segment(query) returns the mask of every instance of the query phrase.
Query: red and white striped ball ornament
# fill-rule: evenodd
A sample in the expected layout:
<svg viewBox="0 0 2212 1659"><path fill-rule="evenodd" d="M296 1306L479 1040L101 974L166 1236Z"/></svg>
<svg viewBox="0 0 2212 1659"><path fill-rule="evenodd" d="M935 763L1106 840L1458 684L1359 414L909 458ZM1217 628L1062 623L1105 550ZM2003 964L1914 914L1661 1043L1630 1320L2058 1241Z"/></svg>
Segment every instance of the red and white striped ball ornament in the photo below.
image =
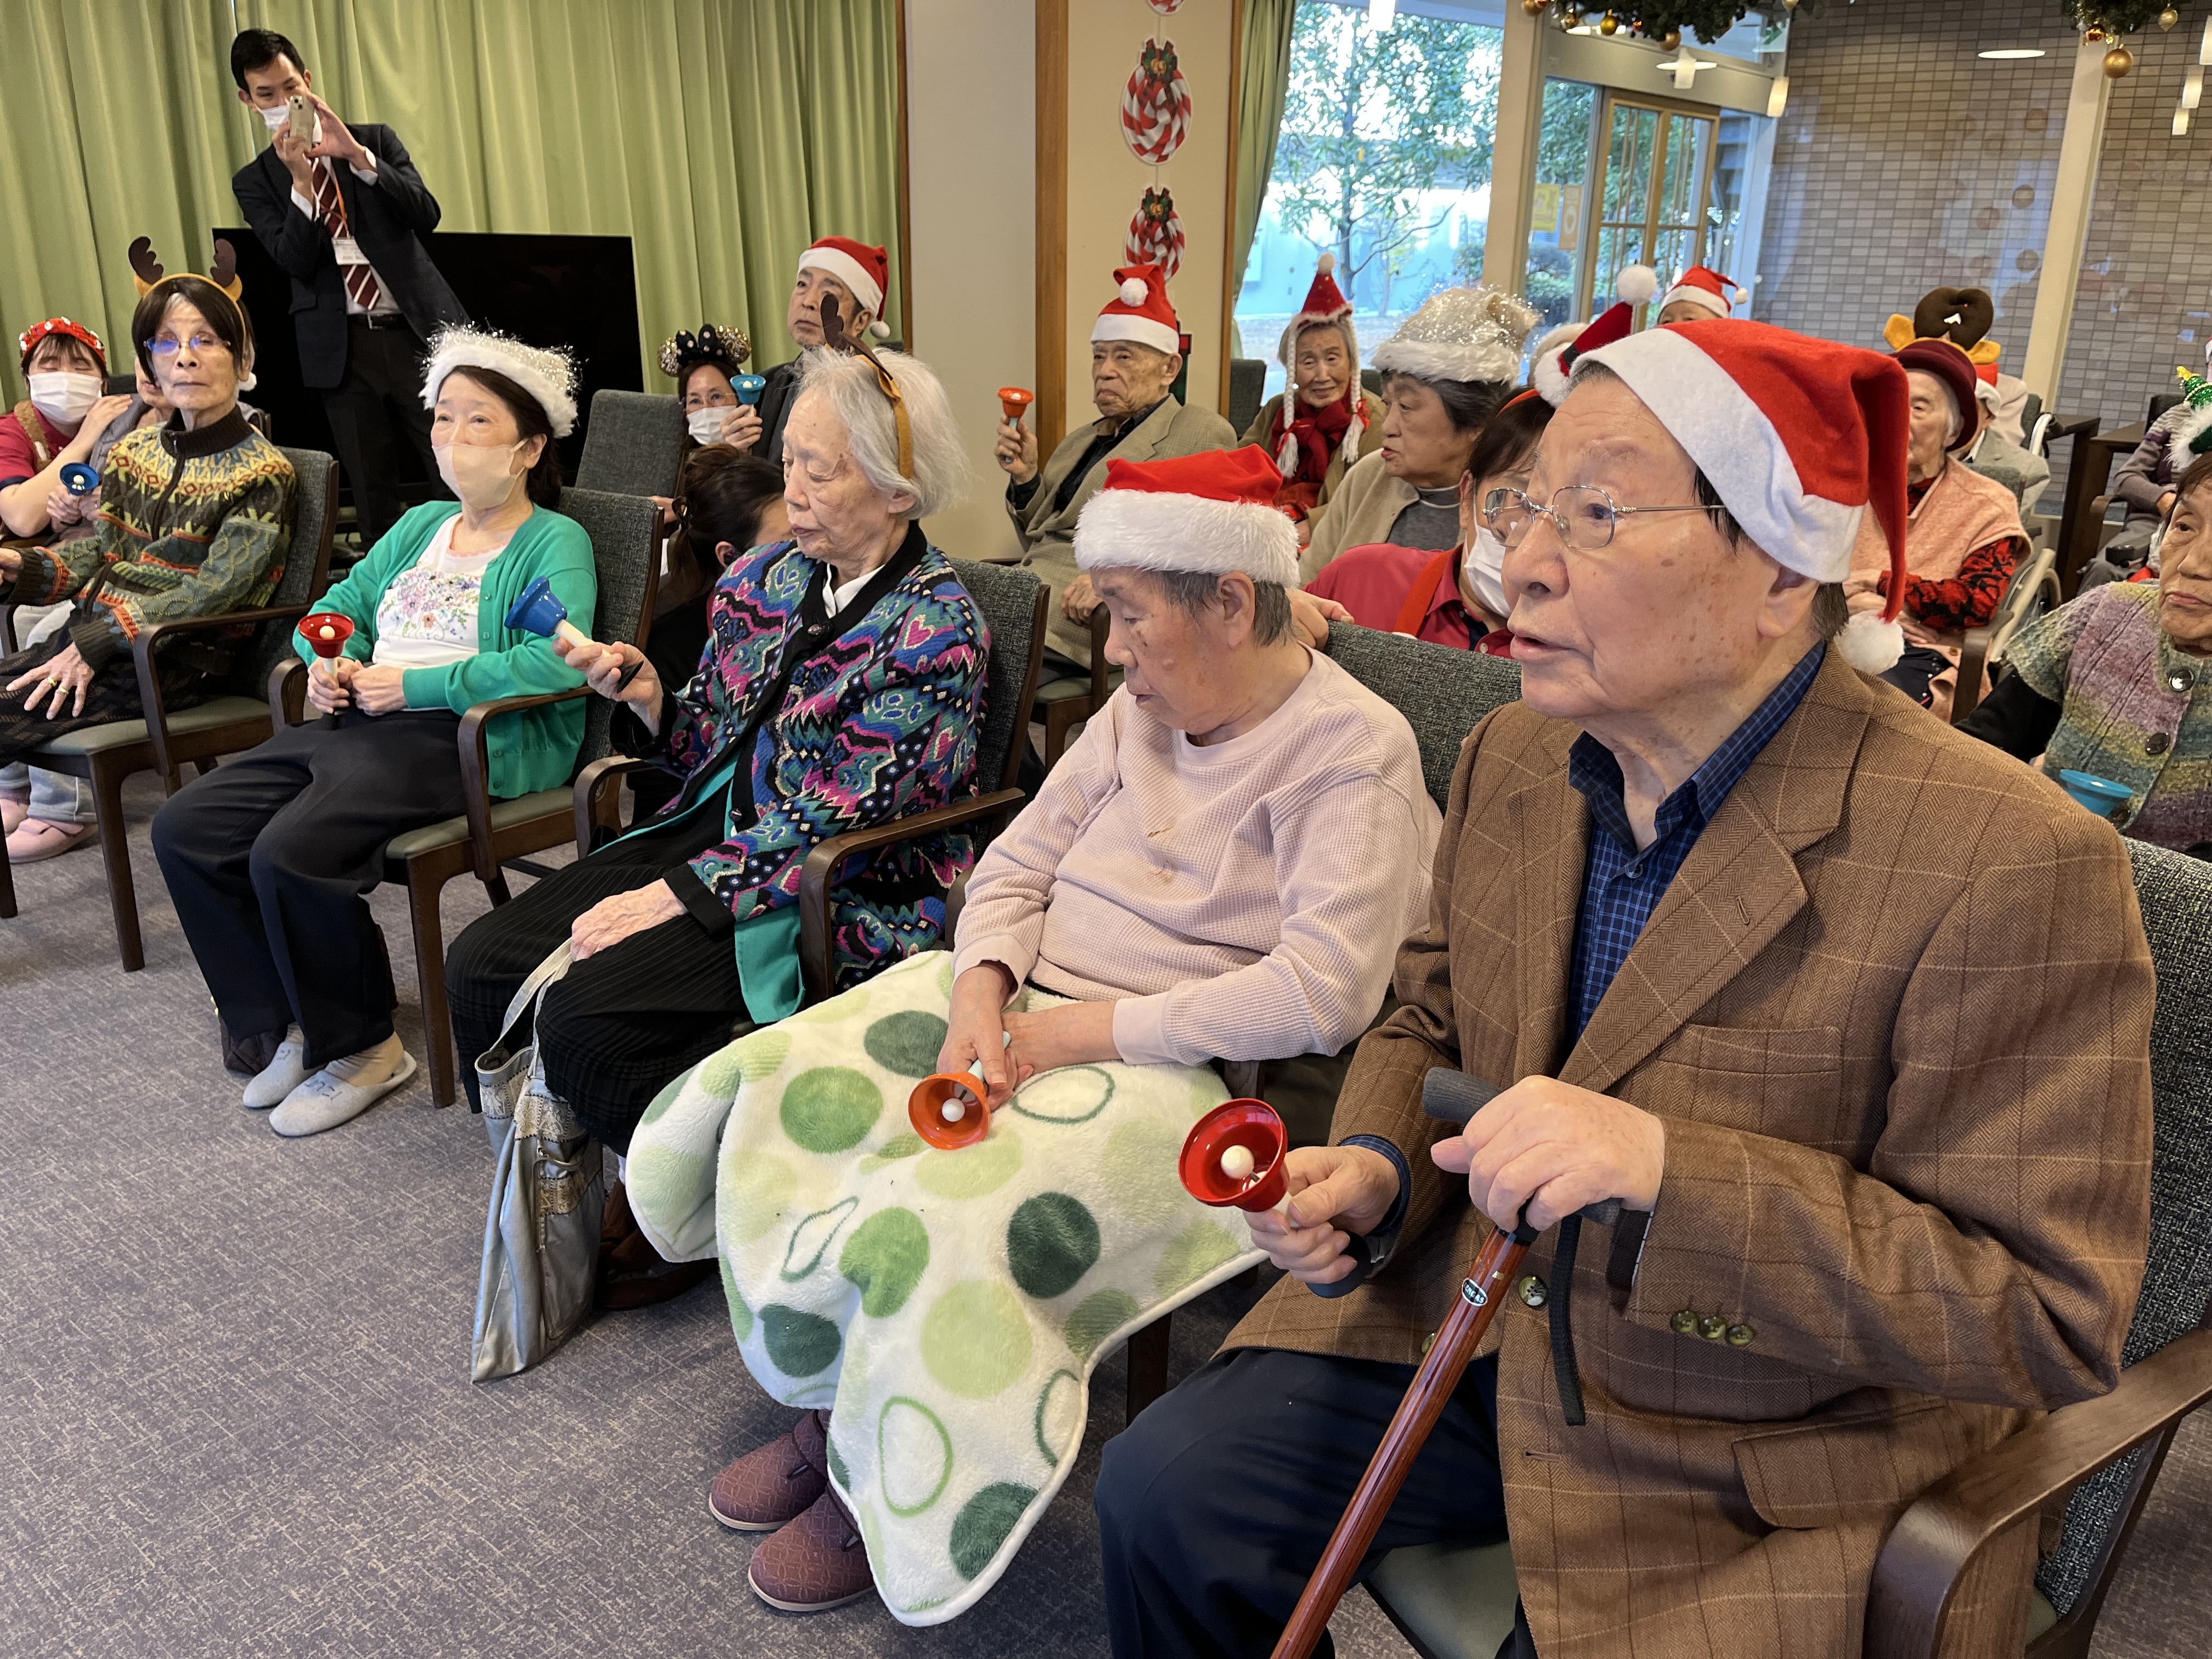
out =
<svg viewBox="0 0 2212 1659"><path fill-rule="evenodd" d="M1172 280L1179 270L1187 240L1170 190L1148 186L1143 192L1139 210L1131 220L1125 237L1124 260L1130 264L1158 264L1165 280Z"/></svg>
<svg viewBox="0 0 2212 1659"><path fill-rule="evenodd" d="M1181 72L1173 43L1149 38L1140 51L1139 61L1125 86L1120 117L1122 135L1130 151L1141 161L1156 166L1164 163L1179 149L1186 137L1192 112L1192 100L1188 82Z"/></svg>

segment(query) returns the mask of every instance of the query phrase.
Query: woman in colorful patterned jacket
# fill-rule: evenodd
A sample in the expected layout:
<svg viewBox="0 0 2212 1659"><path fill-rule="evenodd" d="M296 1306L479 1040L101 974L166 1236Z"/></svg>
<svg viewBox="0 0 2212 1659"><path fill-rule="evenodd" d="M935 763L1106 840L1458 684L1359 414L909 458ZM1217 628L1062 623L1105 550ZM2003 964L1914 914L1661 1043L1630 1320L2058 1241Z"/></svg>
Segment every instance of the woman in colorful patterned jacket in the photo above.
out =
<svg viewBox="0 0 2212 1659"><path fill-rule="evenodd" d="M136 430L114 445L107 463L99 532L58 546L0 550L0 603L74 606L70 623L42 643L0 660L0 766L78 728L137 718L143 710L132 643L151 624L208 617L266 605L282 575L293 523L295 475L283 454L250 428L237 407L241 381L251 373L254 343L246 313L229 292L203 276L182 272L152 283L136 307L130 327L134 352L177 411L164 425ZM236 641L210 629L164 646L158 662L163 702L172 712L199 701L210 679L228 673Z"/></svg>
<svg viewBox="0 0 2212 1659"><path fill-rule="evenodd" d="M668 686L641 652L626 643L569 652L597 691L624 702L646 734L640 752L658 757L684 785L662 814L476 921L451 948L447 972L456 1036L464 1058L489 1048L523 979L565 942L573 963L541 1004L535 1035L549 1086L617 1154L661 1087L740 1033L796 1010L799 877L809 851L828 837L944 805L968 785L981 721L988 635L976 605L918 523L956 498L966 470L957 428L935 374L902 353L878 354L901 398L897 412L866 359L823 350L809 354L781 447L791 539L750 550L716 548L727 568L712 599L710 640L689 687ZM833 942L838 981L848 987L943 935L945 890L972 860L966 836L933 836L853 860L834 886ZM713 1272L712 1263L665 1264L636 1232L619 1191L609 1194L604 1305L633 1307L679 1293Z"/></svg>
<svg viewBox="0 0 2212 1659"><path fill-rule="evenodd" d="M2178 482L2165 531L2158 580L2100 586L2021 630L2008 650L2008 675L1960 727L2026 761L2039 757L2047 775L2074 769L2125 786L2130 797L2108 814L2122 834L2212 859L2212 455L2191 463Z"/></svg>

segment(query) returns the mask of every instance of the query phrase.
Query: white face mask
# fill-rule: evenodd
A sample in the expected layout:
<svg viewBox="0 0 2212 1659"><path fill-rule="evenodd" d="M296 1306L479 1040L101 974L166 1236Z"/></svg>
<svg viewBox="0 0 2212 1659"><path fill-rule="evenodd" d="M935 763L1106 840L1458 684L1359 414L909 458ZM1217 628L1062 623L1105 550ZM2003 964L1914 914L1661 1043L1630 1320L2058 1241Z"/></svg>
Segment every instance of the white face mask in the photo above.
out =
<svg viewBox="0 0 2212 1659"><path fill-rule="evenodd" d="M264 122L265 126L272 134L281 130L288 120L289 112L287 105L280 104L273 107L257 107L257 112Z"/></svg>
<svg viewBox="0 0 2212 1659"><path fill-rule="evenodd" d="M1504 620L1510 610L1502 583L1502 568L1506 551L1502 541L1486 526L1477 526L1474 545L1468 550L1462 565L1467 583L1483 608L1493 616Z"/></svg>
<svg viewBox="0 0 2212 1659"><path fill-rule="evenodd" d="M463 504L472 512L485 513L507 504L521 482L520 475L511 469L511 459L523 443L504 446L449 445L434 447L441 477Z"/></svg>
<svg viewBox="0 0 2212 1659"><path fill-rule="evenodd" d="M103 382L97 375L73 371L30 373L27 377L30 398L35 407L57 426L72 428L80 423L102 392Z"/></svg>
<svg viewBox="0 0 2212 1659"><path fill-rule="evenodd" d="M726 418L731 411L727 409L710 407L692 411L687 416L687 423L691 437L700 445L710 445L721 441Z"/></svg>

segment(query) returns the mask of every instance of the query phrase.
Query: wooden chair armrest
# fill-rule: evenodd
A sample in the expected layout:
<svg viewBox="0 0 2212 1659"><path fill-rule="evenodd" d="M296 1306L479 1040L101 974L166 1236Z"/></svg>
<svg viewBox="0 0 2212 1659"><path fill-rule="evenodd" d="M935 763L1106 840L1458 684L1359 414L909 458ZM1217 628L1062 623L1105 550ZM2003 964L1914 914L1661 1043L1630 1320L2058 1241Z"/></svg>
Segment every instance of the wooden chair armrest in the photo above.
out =
<svg viewBox="0 0 2212 1659"><path fill-rule="evenodd" d="M571 701L591 695L588 686L579 686L562 692L491 700L471 706L462 716L458 734L459 758L476 872L479 880L489 885L499 878L499 861L493 849L486 726L490 720L505 714Z"/></svg>
<svg viewBox="0 0 2212 1659"><path fill-rule="evenodd" d="M304 661L294 656L280 661L272 668L266 690L273 723L281 726L298 725L304 717L307 665Z"/></svg>
<svg viewBox="0 0 2212 1659"><path fill-rule="evenodd" d="M1110 669L1104 653L1110 627L1110 617L1102 602L1092 612L1089 619L1091 656L1091 709L1093 714L1103 710L1110 695L1109 679Z"/></svg>
<svg viewBox="0 0 2212 1659"><path fill-rule="evenodd" d="M823 840L809 853L802 866L799 901L801 925L800 953L805 1001L809 1006L825 999L835 990L830 934L830 886L836 871L849 857L954 828L1018 806L1026 798L1020 789L1006 789L969 798L942 807Z"/></svg>
<svg viewBox="0 0 2212 1659"><path fill-rule="evenodd" d="M166 779L173 773L166 712L153 654L159 644L176 635L299 617L307 613L307 605L264 607L196 617L166 620L148 624L132 639L131 647L143 713L149 733L156 770Z"/></svg>
<svg viewBox="0 0 2212 1659"><path fill-rule="evenodd" d="M1868 1606L1866 1651L1905 1659L1939 1651L1952 1597L1960 1579L1983 1549L2016 1524L2030 1521L2039 1506L2161 1432L2212 1397L2212 1328L2199 1328L2128 1368L2110 1394L2063 1407L1965 1462L1919 1496L1891 1532L1875 1563Z"/></svg>
<svg viewBox="0 0 2212 1659"><path fill-rule="evenodd" d="M1981 626L1966 631L1954 694L1951 722L1955 726L1972 713L1981 699L1982 684L1996 632L1993 626Z"/></svg>
<svg viewBox="0 0 2212 1659"><path fill-rule="evenodd" d="M574 787L577 854L581 858L594 849L594 837L599 828L617 826L618 811L602 818L599 812L603 803L612 799L613 787L632 773L656 769L656 761L611 754L588 763L578 775Z"/></svg>

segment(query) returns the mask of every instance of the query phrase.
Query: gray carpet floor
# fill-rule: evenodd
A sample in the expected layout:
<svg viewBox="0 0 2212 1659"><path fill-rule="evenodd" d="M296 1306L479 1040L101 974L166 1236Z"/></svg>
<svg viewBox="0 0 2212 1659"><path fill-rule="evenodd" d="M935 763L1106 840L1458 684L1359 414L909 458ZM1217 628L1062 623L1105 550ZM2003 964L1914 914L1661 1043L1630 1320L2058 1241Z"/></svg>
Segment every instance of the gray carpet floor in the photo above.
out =
<svg viewBox="0 0 2212 1659"><path fill-rule="evenodd" d="M19 1175L3 1209L11 1291L0 1304L0 1653L9 1656L601 1655L1103 1655L1091 1489L1103 1440L1122 1426L1121 1360L1101 1366L1081 1463L995 1592L950 1626L908 1632L872 1601L807 1619L771 1613L744 1585L750 1541L713 1523L703 1502L714 1471L789 1421L746 1377L712 1285L669 1306L601 1320L538 1370L485 1387L469 1383L466 1357L491 1152L465 1108L434 1111L422 1080L337 1133L297 1143L274 1137L219 1064L211 1009L161 889L143 831L159 796L145 780L130 795L148 967L126 976L115 960L99 855L89 850L16 872L22 915L0 926L0 1097ZM2099 1656L2203 1656L2212 1624L2212 1428L2200 1419L2179 1443L2101 1625ZM1251 1294L1225 1289L1176 1319L1176 1376L1198 1365ZM1359 1595L1335 1626L1346 1659L1381 1659L1410 1651ZM404 908L389 889L374 901L404 976L413 963ZM448 939L483 906L473 882L447 890ZM403 986L402 1036L422 1053L412 983Z"/></svg>

